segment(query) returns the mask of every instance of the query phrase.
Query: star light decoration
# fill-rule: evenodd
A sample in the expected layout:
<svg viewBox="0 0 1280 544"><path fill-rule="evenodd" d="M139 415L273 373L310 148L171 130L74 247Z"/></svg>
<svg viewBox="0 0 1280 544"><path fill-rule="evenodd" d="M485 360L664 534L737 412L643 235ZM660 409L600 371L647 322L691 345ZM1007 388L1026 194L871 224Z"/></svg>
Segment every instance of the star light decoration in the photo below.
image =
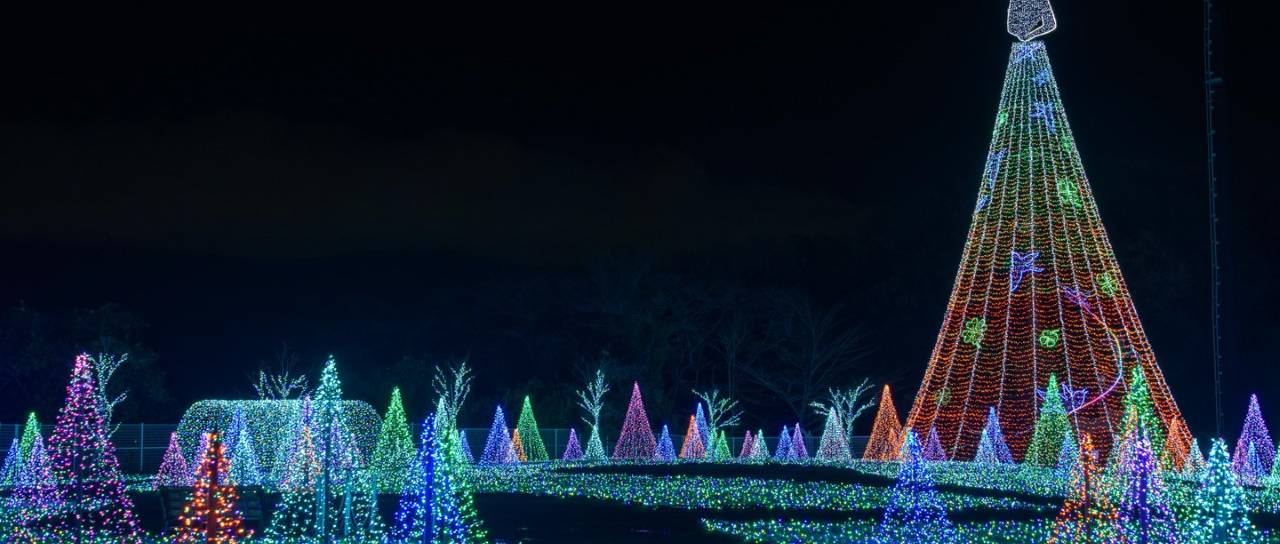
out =
<svg viewBox="0 0 1280 544"><path fill-rule="evenodd" d="M1044 271L1044 268L1035 265L1035 261L1041 254L1037 251L1030 251L1023 254L1015 250L1011 252L1010 267L1010 282L1009 289L1010 293L1016 292L1024 279L1025 275Z"/></svg>
<svg viewBox="0 0 1280 544"><path fill-rule="evenodd" d="M1007 32L1023 42L1028 42L1038 37L1046 35L1057 28L1056 18L1049 0L1011 0L1007 15Z"/></svg>
<svg viewBox="0 0 1280 544"><path fill-rule="evenodd" d="M1061 401L1064 405L1065 411L1069 414L1077 409L1087 401L1087 389L1083 388L1079 389L1073 389L1066 383L1059 384L1059 393ZM1036 391L1038 402L1043 403L1046 395L1046 390L1038 387Z"/></svg>

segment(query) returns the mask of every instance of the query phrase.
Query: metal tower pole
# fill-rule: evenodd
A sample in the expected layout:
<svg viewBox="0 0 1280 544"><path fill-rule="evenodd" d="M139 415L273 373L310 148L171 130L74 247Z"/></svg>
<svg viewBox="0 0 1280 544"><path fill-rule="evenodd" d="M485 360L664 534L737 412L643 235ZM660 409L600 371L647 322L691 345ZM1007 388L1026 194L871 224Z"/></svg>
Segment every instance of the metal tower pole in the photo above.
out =
<svg viewBox="0 0 1280 544"><path fill-rule="evenodd" d="M1221 338L1220 321L1220 280L1217 198L1218 194L1217 190L1214 115L1215 106L1214 102L1215 90L1224 81L1213 71L1212 34L1213 19L1212 15L1213 7L1212 0L1204 0L1204 27L1203 31L1204 49L1204 77L1207 157L1207 170L1210 193L1210 245L1211 267L1211 316L1216 436L1223 437L1222 385L1222 367L1220 345Z"/></svg>

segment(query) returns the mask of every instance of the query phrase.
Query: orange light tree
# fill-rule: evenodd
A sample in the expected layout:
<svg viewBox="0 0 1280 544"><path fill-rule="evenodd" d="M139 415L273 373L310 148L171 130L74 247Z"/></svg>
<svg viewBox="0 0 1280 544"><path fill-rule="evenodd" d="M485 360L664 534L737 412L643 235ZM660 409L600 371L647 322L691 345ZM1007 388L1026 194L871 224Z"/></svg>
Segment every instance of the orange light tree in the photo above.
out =
<svg viewBox="0 0 1280 544"><path fill-rule="evenodd" d="M200 542L233 544L249 538L253 531L243 528L243 516L235 505L239 498L234 486L228 483L229 464L225 452L224 442L219 434L209 433L206 436L208 447L202 454L193 490L182 510L175 532L175 542L190 543Z"/></svg>
<svg viewBox="0 0 1280 544"><path fill-rule="evenodd" d="M906 424L913 429L936 428L950 459L972 460L989 411L994 408L1015 458L1021 459L1028 447L1039 404L1037 400L1053 374L1058 376L1074 432L1092 434L1101 455L1107 455L1120 425L1130 371L1139 364L1149 383L1151 400L1164 427L1172 432L1186 433L1182 417L1164 380L1105 231L1066 116L1043 41L1024 41L1013 45L990 146L967 239L940 332ZM1190 436L1172 436L1170 442L1184 448ZM1170 459L1178 466L1186 451L1177 451Z"/></svg>
<svg viewBox="0 0 1280 544"><path fill-rule="evenodd" d="M893 402L889 386L885 385L879 402L879 406L869 439L863 454L863 460L872 461L893 461L898 460L903 441L903 429Z"/></svg>

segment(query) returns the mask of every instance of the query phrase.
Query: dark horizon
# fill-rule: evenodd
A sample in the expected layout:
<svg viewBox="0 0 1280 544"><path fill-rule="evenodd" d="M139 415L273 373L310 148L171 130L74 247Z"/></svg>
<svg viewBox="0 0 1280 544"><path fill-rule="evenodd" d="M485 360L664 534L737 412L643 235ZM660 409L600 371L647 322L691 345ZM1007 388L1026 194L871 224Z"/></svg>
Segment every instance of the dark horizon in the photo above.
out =
<svg viewBox="0 0 1280 544"><path fill-rule="evenodd" d="M126 421L174 421L196 399L251 396L251 375L286 342L313 380L327 354L336 355L349 394L382 409L389 392L418 361L446 363L467 357L478 371L473 410L532 392L549 427L579 423L557 383L576 386L575 365L631 350L593 322L601 274L643 269L649 296L687 289L697 301L731 293L801 292L863 334L867 366L847 378L891 379L904 417L937 334L976 197L1011 39L1003 30L1005 2L973 7L946 4L908 17L888 4L736 13L687 6L678 13L512 13L501 23L481 14L432 12L417 29L353 28L334 34L212 28L64 29L55 38L36 41L22 30L4 39L43 45L17 57L0 118L0 172L9 189L0 206L0 245L8 265L0 289L0 311L24 308L53 320L113 303L147 324L132 341L153 353L153 370L124 409ZM1060 29L1044 38L1105 225L1166 378L1195 435L1213 430L1209 320L1208 191L1205 168L1200 5L1090 1L1056 3ZM1266 348L1280 325L1270 307L1280 296L1270 272L1277 258L1269 155L1278 143L1262 20L1249 5L1224 8L1219 70L1226 79L1219 102L1225 433L1235 436L1250 392L1260 392L1264 415L1280 408L1266 389L1279 375ZM0 422L15 422L31 407L51 422L74 353L69 351L44 383L15 386L0 404ZM640 385L666 412L649 413L656 422L675 423L694 401L688 389L725 386L706 374L677 372L668 380ZM784 418L784 408L761 398L747 408L752 429ZM429 389L405 391L412 418L426 413ZM618 378L647 371L622 359ZM626 405L617 386L610 401Z"/></svg>

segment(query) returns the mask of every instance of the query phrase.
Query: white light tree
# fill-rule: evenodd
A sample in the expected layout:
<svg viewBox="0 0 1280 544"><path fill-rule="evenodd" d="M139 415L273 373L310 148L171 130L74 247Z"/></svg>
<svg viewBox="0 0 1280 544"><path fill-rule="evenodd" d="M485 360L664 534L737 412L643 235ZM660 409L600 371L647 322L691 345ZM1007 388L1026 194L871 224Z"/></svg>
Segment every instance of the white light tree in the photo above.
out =
<svg viewBox="0 0 1280 544"><path fill-rule="evenodd" d="M437 417L437 427L445 429L453 429L461 412L462 406L469 395L474 376L468 364L465 360L458 363L447 371L438 366L435 367L433 379L433 389L438 399L441 410Z"/></svg>
<svg viewBox="0 0 1280 544"><path fill-rule="evenodd" d="M582 421L591 427L590 437L588 441L586 455L589 460L599 460L605 458L599 434L599 427L600 413L603 408L603 397L610 389L605 376L604 368L597 368L594 375L587 383L585 389L575 391L579 399L578 404L590 417L583 417Z"/></svg>
<svg viewBox="0 0 1280 544"><path fill-rule="evenodd" d="M292 370L297 360L297 355L283 342L280 351L275 356L275 361L279 370L269 374L263 370L259 370L257 382L253 386L260 400L286 400L292 398L301 398L308 393L308 381L305 375L292 376Z"/></svg>
<svg viewBox="0 0 1280 544"><path fill-rule="evenodd" d="M716 437L722 429L734 427L740 424L742 413L736 400L721 395L718 389L702 392L693 390L694 394L701 399L707 408L707 423L709 430L709 436Z"/></svg>
<svg viewBox="0 0 1280 544"><path fill-rule="evenodd" d="M869 379L865 379L853 388L842 389L828 388L828 398L823 402L817 401L810 403L817 414L825 417L834 411L842 425L846 441L852 443L854 432L854 422L868 409L876 405L876 399L872 397L862 400L863 396L868 394L872 389Z"/></svg>

